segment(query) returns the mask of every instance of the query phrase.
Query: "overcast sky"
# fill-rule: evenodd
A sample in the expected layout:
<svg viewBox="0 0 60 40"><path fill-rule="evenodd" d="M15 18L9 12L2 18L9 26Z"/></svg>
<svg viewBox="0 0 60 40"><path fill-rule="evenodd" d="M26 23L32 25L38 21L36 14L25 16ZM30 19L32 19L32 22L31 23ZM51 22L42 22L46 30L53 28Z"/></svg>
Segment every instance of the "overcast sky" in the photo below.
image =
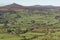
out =
<svg viewBox="0 0 60 40"><path fill-rule="evenodd" d="M49 5L60 6L60 0L0 0L0 5L2 6L10 4L15 3L26 6L35 5Z"/></svg>

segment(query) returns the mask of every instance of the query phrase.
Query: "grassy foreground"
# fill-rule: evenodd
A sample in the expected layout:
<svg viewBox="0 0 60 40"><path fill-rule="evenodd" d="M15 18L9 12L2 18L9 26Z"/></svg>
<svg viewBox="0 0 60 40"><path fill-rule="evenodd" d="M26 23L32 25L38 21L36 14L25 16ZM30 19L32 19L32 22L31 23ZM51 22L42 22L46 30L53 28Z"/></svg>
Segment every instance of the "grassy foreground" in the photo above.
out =
<svg viewBox="0 0 60 40"><path fill-rule="evenodd" d="M18 36L17 34L7 34L7 33L4 33L2 34L2 33L0 33L0 40L46 40L46 38L49 39L49 36L51 36L50 38L50 40L60 40L60 32L51 33L51 35L50 34L49 35L46 35L44 33L32 33L32 32L29 32L24 34L19 34ZM52 36L51 36L52 35ZM48 37L48 38L47 38Z"/></svg>

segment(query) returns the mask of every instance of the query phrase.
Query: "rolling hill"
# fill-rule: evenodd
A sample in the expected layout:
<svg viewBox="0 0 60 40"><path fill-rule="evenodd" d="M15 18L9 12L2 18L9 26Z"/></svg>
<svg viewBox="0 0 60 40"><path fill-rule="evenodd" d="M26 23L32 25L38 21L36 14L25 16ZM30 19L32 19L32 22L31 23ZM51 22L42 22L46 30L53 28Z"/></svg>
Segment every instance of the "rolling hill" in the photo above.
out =
<svg viewBox="0 0 60 40"><path fill-rule="evenodd" d="M12 4L11 4L0 7L0 12L4 12L14 10L22 10L20 9L27 10L25 9L32 10L42 10L40 9L44 10L48 10L46 9L50 10L51 9L56 10L60 10L60 6L57 6L45 5L46 6L42 5L44 6L40 5L28 6L24 6L14 3Z"/></svg>

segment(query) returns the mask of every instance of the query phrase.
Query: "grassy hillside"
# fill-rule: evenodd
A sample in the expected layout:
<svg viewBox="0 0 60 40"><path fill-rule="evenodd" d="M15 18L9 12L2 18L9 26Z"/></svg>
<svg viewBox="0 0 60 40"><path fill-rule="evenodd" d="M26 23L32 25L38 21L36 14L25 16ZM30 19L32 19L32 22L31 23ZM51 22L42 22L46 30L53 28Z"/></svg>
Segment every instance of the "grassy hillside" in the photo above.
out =
<svg viewBox="0 0 60 40"><path fill-rule="evenodd" d="M0 13L0 40L60 40L59 36L60 38L60 33L59 35L60 31L60 11L54 10L41 10L43 11L39 10L32 10L34 11L28 10L25 10L21 11L16 11L8 12L4 12Z"/></svg>

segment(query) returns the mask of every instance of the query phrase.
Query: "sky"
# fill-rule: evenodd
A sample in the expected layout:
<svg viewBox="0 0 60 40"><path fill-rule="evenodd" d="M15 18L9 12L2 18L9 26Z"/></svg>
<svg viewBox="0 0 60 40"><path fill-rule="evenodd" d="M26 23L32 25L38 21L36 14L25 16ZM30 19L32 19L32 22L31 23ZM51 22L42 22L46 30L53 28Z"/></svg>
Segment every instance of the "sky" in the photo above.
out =
<svg viewBox="0 0 60 40"><path fill-rule="evenodd" d="M26 6L37 5L51 5L56 6L60 6L60 0L0 0L0 6L2 6L10 4L15 3Z"/></svg>

